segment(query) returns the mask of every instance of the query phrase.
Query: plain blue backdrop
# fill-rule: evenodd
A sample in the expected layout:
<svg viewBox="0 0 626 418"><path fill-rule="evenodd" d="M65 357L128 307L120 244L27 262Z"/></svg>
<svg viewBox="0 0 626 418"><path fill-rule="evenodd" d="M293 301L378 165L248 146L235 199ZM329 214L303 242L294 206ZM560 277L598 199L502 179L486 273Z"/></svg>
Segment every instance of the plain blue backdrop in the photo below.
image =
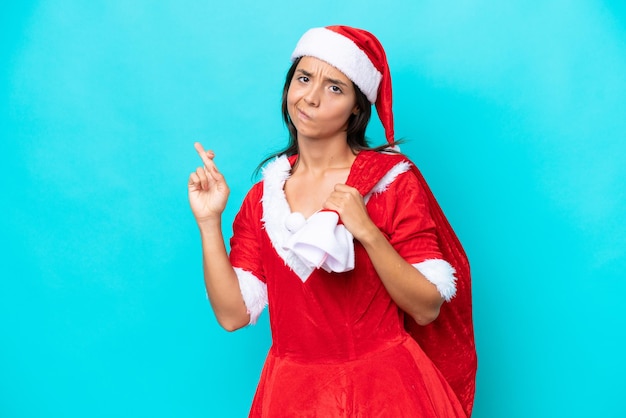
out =
<svg viewBox="0 0 626 418"><path fill-rule="evenodd" d="M393 77L397 136L408 140L403 149L421 168L466 248L473 268L474 313L479 362L475 418L582 417L623 417L626 368L622 345L626 327L621 300L626 288L626 8L623 1L434 1L390 0L385 2L321 1L306 4L277 0L272 2L74 1L16 1L1 6L0 177L2 195L0 277L0 417L245 417L271 340L265 312L258 325L230 334L217 326L203 289L199 235L186 201L187 176L200 162L192 146L195 140L214 150L233 192L223 221L226 235L259 161L285 143L286 133L280 118L280 92L294 42L309 27L342 23L373 31L386 47ZM376 145L385 140L376 119L367 133Z"/></svg>

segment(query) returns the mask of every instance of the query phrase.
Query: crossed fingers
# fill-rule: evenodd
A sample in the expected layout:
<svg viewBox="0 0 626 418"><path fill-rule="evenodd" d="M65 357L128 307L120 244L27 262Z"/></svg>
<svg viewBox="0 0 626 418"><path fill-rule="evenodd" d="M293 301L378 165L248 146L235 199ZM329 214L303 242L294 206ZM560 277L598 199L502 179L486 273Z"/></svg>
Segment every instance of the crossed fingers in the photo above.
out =
<svg viewBox="0 0 626 418"><path fill-rule="evenodd" d="M194 147L203 162L203 167L198 167L195 173L192 174L191 179L193 181L200 184L200 189L204 190L208 190L209 186L209 182L213 183L220 174L213 160L215 155L213 151L206 151L200 143L194 143Z"/></svg>

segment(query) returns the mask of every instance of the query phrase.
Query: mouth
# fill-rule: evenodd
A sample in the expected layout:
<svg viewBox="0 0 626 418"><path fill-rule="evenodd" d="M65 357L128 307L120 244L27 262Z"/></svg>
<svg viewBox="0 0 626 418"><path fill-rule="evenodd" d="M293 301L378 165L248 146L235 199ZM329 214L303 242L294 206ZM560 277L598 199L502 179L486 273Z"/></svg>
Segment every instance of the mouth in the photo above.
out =
<svg viewBox="0 0 626 418"><path fill-rule="evenodd" d="M300 109L301 108L296 107L296 110L298 115L301 119L310 120L311 118L308 114Z"/></svg>

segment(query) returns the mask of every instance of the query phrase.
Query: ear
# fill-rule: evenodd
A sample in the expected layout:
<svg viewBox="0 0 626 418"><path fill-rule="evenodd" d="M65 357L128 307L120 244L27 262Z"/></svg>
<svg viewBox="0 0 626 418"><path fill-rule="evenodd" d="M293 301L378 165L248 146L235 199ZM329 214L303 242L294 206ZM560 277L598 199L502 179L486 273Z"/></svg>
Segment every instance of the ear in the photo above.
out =
<svg viewBox="0 0 626 418"><path fill-rule="evenodd" d="M354 107L352 111L352 114L356 116L357 115L360 113L360 109L358 105Z"/></svg>

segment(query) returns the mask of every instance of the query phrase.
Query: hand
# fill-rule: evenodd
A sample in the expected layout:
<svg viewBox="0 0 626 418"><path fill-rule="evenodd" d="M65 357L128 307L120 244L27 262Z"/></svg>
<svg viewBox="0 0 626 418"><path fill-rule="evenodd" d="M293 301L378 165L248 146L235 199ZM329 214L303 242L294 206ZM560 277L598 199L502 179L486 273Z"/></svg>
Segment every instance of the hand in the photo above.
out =
<svg viewBox="0 0 626 418"><path fill-rule="evenodd" d="M361 241L378 230L378 229L369 216L363 198L355 188L342 184L337 184L333 191L323 205L324 209L330 209L336 211L339 215L341 220L346 228L357 240Z"/></svg>
<svg viewBox="0 0 626 418"><path fill-rule="evenodd" d="M188 193L191 209L198 223L211 219L219 219L225 208L230 191L228 186L225 181L224 177L218 170L213 160L215 154L211 151L205 151L203 147L200 143L196 142L194 146L204 164L203 166L197 168L195 172L191 173L189 177L188 188Z"/></svg>

